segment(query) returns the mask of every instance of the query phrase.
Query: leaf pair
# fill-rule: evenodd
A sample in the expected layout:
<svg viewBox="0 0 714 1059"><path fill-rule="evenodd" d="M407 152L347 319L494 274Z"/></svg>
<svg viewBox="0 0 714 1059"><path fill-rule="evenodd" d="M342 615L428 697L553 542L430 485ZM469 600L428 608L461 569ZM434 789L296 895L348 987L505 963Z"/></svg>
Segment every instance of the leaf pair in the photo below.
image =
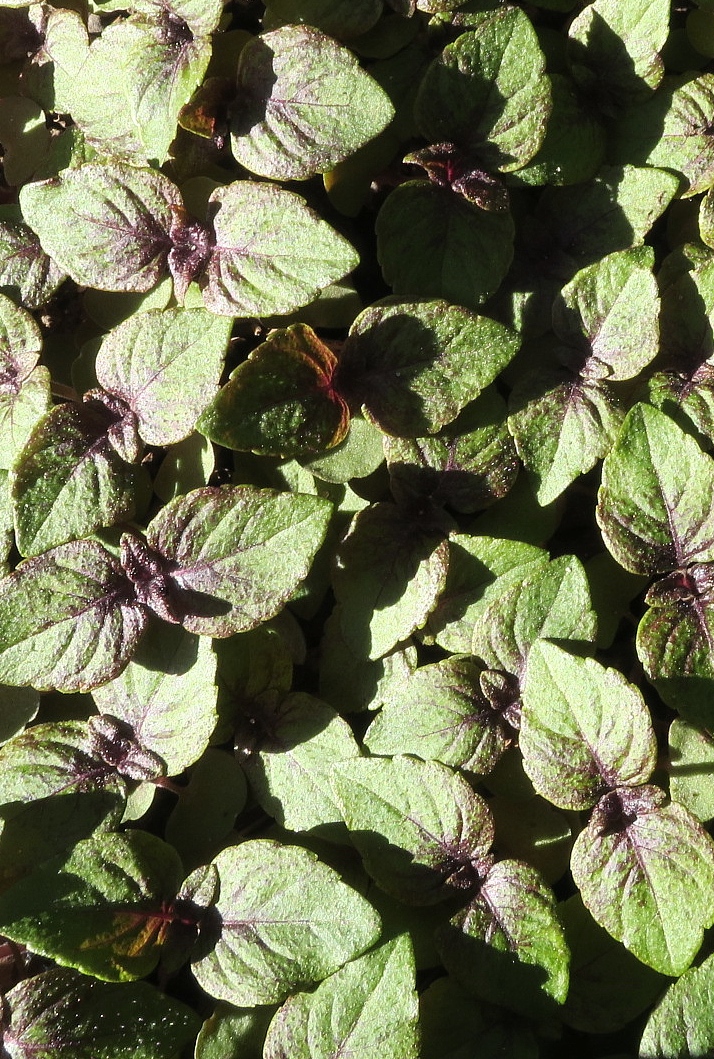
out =
<svg viewBox="0 0 714 1059"><path fill-rule="evenodd" d="M191 281L199 282L205 307L213 313L230 316L264 316L289 312L312 300L320 290L344 276L358 264L357 257L350 244L310 210L298 195L273 185L240 181L216 189L209 198L209 226L187 215L179 189L159 171L113 163L88 163L44 182L24 185L20 196L23 218L39 238L44 251L78 283L101 290L148 292L169 272L173 278L177 298L182 302Z"/></svg>
<svg viewBox="0 0 714 1059"><path fill-rule="evenodd" d="M191 492L166 505L148 528L145 540L133 534L123 534L121 562L116 560L97 540L70 541L24 562L0 586L0 681L69 690L88 690L115 678L133 656L151 613L203 635L224 636L256 626L278 612L306 574L327 529L332 506L321 498L242 487L206 488Z"/></svg>
<svg viewBox="0 0 714 1059"><path fill-rule="evenodd" d="M554 804L571 810L594 807L589 823L576 839L571 858L571 871L585 903L596 921L645 963L665 974L678 975L689 966L701 943L703 931L714 922L714 843L686 809L668 800L663 790L646 784L656 764L656 743L648 712L640 693L615 670L606 669L594 660L579 658L544 640L530 653L524 696L520 741L525 768L538 792Z"/></svg>

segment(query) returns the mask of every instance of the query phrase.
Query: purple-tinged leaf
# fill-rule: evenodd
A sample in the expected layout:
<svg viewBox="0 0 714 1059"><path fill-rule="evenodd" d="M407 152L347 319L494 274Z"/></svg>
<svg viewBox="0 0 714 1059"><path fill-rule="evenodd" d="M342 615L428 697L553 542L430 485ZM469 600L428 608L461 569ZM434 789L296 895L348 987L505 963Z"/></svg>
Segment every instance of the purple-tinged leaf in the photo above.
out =
<svg viewBox="0 0 714 1059"><path fill-rule="evenodd" d="M49 373L45 367L37 366L42 345L42 335L39 327L29 312L17 306L4 294L0 294L0 465L3 469L11 467L17 453L23 446L35 423L49 407L51 402Z"/></svg>
<svg viewBox="0 0 714 1059"><path fill-rule="evenodd" d="M227 636L250 629L276 615L305 578L326 531L333 507L320 497L243 487L201 488L168 503L154 519L147 530L147 546L154 556L138 579L146 578L147 591L166 580L176 610L174 619L190 631L213 636ZM152 574L151 561L159 565Z"/></svg>
<svg viewBox="0 0 714 1059"><path fill-rule="evenodd" d="M18 685L28 684L40 690L87 691L116 677L127 664L137 645L146 624L146 611L136 600L132 587L119 563L96 541L85 540L68 543L22 563L14 573L0 581L0 682Z"/></svg>
<svg viewBox="0 0 714 1059"><path fill-rule="evenodd" d="M480 998L535 1018L557 1010L556 1006L565 1000L568 989L569 952L562 927L556 913L554 897L535 869L520 861L504 859L493 866L470 904L437 933L437 944L445 967L462 986Z"/></svg>
<svg viewBox="0 0 714 1059"><path fill-rule="evenodd" d="M87 977L69 969L55 968L21 982L5 995L6 1019L3 1026L3 1047L9 1059L62 1059L70 1052L75 1059L171 1059L195 1034L199 1026L199 1018L188 1006L166 995L147 982L111 984Z"/></svg>
<svg viewBox="0 0 714 1059"><path fill-rule="evenodd" d="M114 680L93 691L93 696L99 710L122 720L130 725L137 740L145 747L163 758L168 775L177 775L200 757L207 745L217 720L216 701L218 690L215 682L216 660L209 639L199 639L182 629L165 627L151 636L147 636L125 670Z"/></svg>
<svg viewBox="0 0 714 1059"><path fill-rule="evenodd" d="M352 53L312 26L291 25L252 39L241 52L238 71L238 89L231 122L231 142L235 159L250 171L272 179L302 179L328 171L385 129L395 113L389 97L361 67Z"/></svg>
<svg viewBox="0 0 714 1059"><path fill-rule="evenodd" d="M711 995L714 984L714 956L710 956L697 967L686 970L682 976L670 986L658 1004L651 1013L644 1029L638 1052L640 1059L694 1059L711 1054L714 1044L714 1025L712 1021Z"/></svg>
<svg viewBox="0 0 714 1059"><path fill-rule="evenodd" d="M460 775L441 763L399 756L392 758L355 759L333 766L332 782L353 842L362 856L365 868L381 889L405 903L418 906L435 904L456 896L466 896L482 883L494 861L489 852L494 838L493 822L486 803Z"/></svg>
<svg viewBox="0 0 714 1059"><path fill-rule="evenodd" d="M334 447L346 438L350 423L350 413L344 400L332 384L338 359L306 324L293 324L285 330L274 331L232 373L229 380L201 417L198 427L211 441L229 448L282 457L307 457Z"/></svg>
<svg viewBox="0 0 714 1059"><path fill-rule="evenodd" d="M431 143L451 141L471 150L486 168L508 172L519 169L535 155L544 139L551 104L550 83L545 71L545 61L534 27L525 13L516 7L500 7L477 16L473 32L463 33L435 59L421 83L415 106L416 121L421 132Z"/></svg>
<svg viewBox="0 0 714 1059"><path fill-rule="evenodd" d="M214 191L209 200L215 240L201 284L205 306L212 312L229 316L260 317L289 312L312 301L321 290L342 278L358 265L358 256L349 243L309 208L301 197L272 184L238 181Z"/></svg>
<svg viewBox="0 0 714 1059"><path fill-rule="evenodd" d="M445 585L448 561L448 545L445 539L445 525L426 511L418 522L392 503L376 503L355 516L349 531L338 548L333 576L334 591L341 608L340 626L346 643L356 654L378 659L423 626Z"/></svg>
<svg viewBox="0 0 714 1059"><path fill-rule="evenodd" d="M119 456L110 442L109 431L120 421L106 405L96 400L89 400L80 405L69 402L50 409L37 423L15 462L11 473L10 486L13 505L17 546L23 556L36 555L58 545L87 536L97 529L131 518L134 514L137 471Z"/></svg>
<svg viewBox="0 0 714 1059"><path fill-rule="evenodd" d="M590 808L607 788L646 783L655 768L657 757L657 745L648 710L639 691L614 669L606 669L596 661L571 655L554 644L543 641L534 645L529 655L524 690L519 741L525 769L537 791L552 803L563 808L577 810Z"/></svg>
<svg viewBox="0 0 714 1059"><path fill-rule="evenodd" d="M596 617L591 607L587 578L579 560L572 556L561 556L547 564L539 565L520 581L510 584L479 616L473 630L472 653L482 659L489 668L502 670L515 676L522 687L529 652L537 640L544 638L592 643L596 633Z"/></svg>
<svg viewBox="0 0 714 1059"><path fill-rule="evenodd" d="M97 380L105 390L126 402L138 421L138 431L146 444L165 446L181 441L193 431L198 418L216 394L231 330L231 322L200 309L178 309L149 310L130 317L107 335L102 342L96 358ZM191 381L190 388L185 384L189 377Z"/></svg>
<svg viewBox="0 0 714 1059"><path fill-rule="evenodd" d="M14 298L29 309L35 309L46 303L65 278L64 273L43 250L36 235L23 221L19 207L0 207L0 290Z"/></svg>
<svg viewBox="0 0 714 1059"><path fill-rule="evenodd" d="M517 353L519 342L514 333L497 322L441 300L406 301L387 299L362 312L354 323L342 352L336 380L337 387L353 405L363 406L367 414L386 434L414 438L433 433L454 420L460 411L489 385Z"/></svg>
<svg viewBox="0 0 714 1059"><path fill-rule="evenodd" d="M123 834L98 834L77 844L67 857L54 858L0 896L0 923L5 936L61 963L110 982L130 981L148 975L158 963L161 946L173 928L189 925L190 915L172 904L183 874L180 859L171 846L149 833L133 830Z"/></svg>
<svg viewBox="0 0 714 1059"><path fill-rule="evenodd" d="M384 446L390 478L390 488L397 503L407 503L428 499L438 505L444 504L459 512L470 514L504 496L515 482L519 466L514 444L506 424L506 404L493 388L488 388L453 421L438 434L409 440L386 437Z"/></svg>
<svg viewBox="0 0 714 1059"><path fill-rule="evenodd" d="M665 702L692 720L708 726L714 725L714 711L711 705L714 686L714 563L695 564L678 570L654 583L645 597L650 606L638 624L636 644L638 656L647 675Z"/></svg>
<svg viewBox="0 0 714 1059"><path fill-rule="evenodd" d="M606 794L595 807L589 823L576 840L571 857L571 870L584 902L596 921L643 962L666 975L679 976L691 963L701 945L703 933L714 921L714 843L695 818L677 803L668 803L664 792L653 786L619 788Z"/></svg>
<svg viewBox="0 0 714 1059"><path fill-rule="evenodd" d="M470 656L454 656L416 670L405 685L401 695L386 703L366 733L364 741L370 753L380 755L409 754L484 775L490 771L515 735L493 695L490 702L482 688L480 679L485 670ZM518 687L514 693L518 701Z"/></svg>
<svg viewBox="0 0 714 1059"><path fill-rule="evenodd" d="M597 517L606 545L618 562L630 572L648 574L661 573L714 558L714 461L704 454L695 440L686 434L668 416L649 406L638 404L629 412L617 441L604 462Z"/></svg>
<svg viewBox="0 0 714 1059"><path fill-rule="evenodd" d="M348 961L360 955L376 941L380 933L380 918L364 898L340 881L339 876L308 851L267 840L252 840L223 850L214 861L220 880L220 894L215 907L220 919L220 934L212 951L194 961L192 969L201 987L211 995L239 1007L280 1002L292 993L330 975Z"/></svg>
<svg viewBox="0 0 714 1059"><path fill-rule="evenodd" d="M453 143L439 143L418 151L412 152L403 158L405 163L420 166L425 169L431 181L438 186L450 189L486 211L503 212L508 210L510 203L507 189L501 180L472 163L466 154Z"/></svg>
<svg viewBox="0 0 714 1059"><path fill-rule="evenodd" d="M170 231L175 211L184 208L177 188L161 172L115 163L88 163L78 168L65 170L62 175L43 182L25 185L21 190L20 201L24 219L38 236L44 251L78 283L102 290L145 292L154 287L166 272L168 255L171 248Z"/></svg>

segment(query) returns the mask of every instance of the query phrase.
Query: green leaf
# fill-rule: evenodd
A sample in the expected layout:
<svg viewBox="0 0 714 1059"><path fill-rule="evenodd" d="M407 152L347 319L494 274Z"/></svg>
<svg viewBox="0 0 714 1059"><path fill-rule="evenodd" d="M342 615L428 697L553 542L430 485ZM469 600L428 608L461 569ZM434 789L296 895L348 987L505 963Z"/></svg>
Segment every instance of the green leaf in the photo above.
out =
<svg viewBox="0 0 714 1059"><path fill-rule="evenodd" d="M692 1059L708 1054L714 1046L714 1026L712 1022L711 995L714 973L714 956L709 956L700 966L685 971L679 980L671 984L664 996L649 1017L640 1043L638 1055L643 1059Z"/></svg>
<svg viewBox="0 0 714 1059"><path fill-rule="evenodd" d="M44 366L37 366L42 345L42 333L29 312L17 306L5 294L0 294L0 467L5 470L11 466L17 453L25 443L38 419L46 412L51 402L49 372Z"/></svg>
<svg viewBox="0 0 714 1059"><path fill-rule="evenodd" d="M543 641L534 645L529 655L523 698L520 743L525 769L538 792L554 804L563 808L580 810L591 807L606 788L646 783L655 768L657 757L657 746L648 711L640 692L615 669L607 669L593 659L580 658L569 654L554 644Z"/></svg>
<svg viewBox="0 0 714 1059"><path fill-rule="evenodd" d="M538 1059L539 1050L531 1029L511 1013L482 1005L446 975L435 980L420 996L420 1022L422 1034L422 1059L472 1059L474 1041L478 1041L478 1059L498 1059L506 1055L511 1059Z"/></svg>
<svg viewBox="0 0 714 1059"><path fill-rule="evenodd" d="M204 1022L196 1040L195 1059L263 1059L263 1044L268 1026L273 1018L273 1010L270 1006L247 1009L236 1008L221 1001L216 1006L212 1016Z"/></svg>
<svg viewBox="0 0 714 1059"><path fill-rule="evenodd" d="M612 152L616 159L675 171L680 177L680 189L685 198L707 190L714 181L714 137L711 132L709 118L714 100L714 75L707 73L697 76L688 75L667 78L652 97L642 105L625 111L614 129Z"/></svg>
<svg viewBox="0 0 714 1059"><path fill-rule="evenodd" d="M382 501L357 514L338 549L333 576L333 586L338 603L342 605L340 626L347 645L357 654L376 660L424 624L445 584L448 560L448 547L440 528L423 519L423 524L416 524L395 505Z"/></svg>
<svg viewBox="0 0 714 1059"><path fill-rule="evenodd" d="M519 581L509 585L480 615L473 629L472 653L482 659L488 667L513 674L522 684L530 651L537 640L543 638L578 641L588 643L595 639L596 619L591 607L586 575L579 561L573 556L562 556L546 564L540 565Z"/></svg>
<svg viewBox="0 0 714 1059"><path fill-rule="evenodd" d="M58 724L40 724L14 737L0 749L0 889L4 889L33 870L41 863L91 835L95 831L116 827L121 818L126 799L126 782L113 767L99 759L93 748L87 725L79 722L63 722Z"/></svg>
<svg viewBox="0 0 714 1059"><path fill-rule="evenodd" d="M34 309L46 303L65 278L64 273L43 250L36 235L22 220L22 215L17 207L0 207L0 290L30 309Z"/></svg>
<svg viewBox="0 0 714 1059"><path fill-rule="evenodd" d="M442 298L475 310L497 290L507 273L513 258L514 223L510 212L487 212L450 189L423 180L412 180L400 185L385 199L376 221L377 251L384 278L397 296Z"/></svg>
<svg viewBox="0 0 714 1059"><path fill-rule="evenodd" d="M167 502L194 489L206 485L215 468L215 452L210 442L195 431L182 441L171 446L164 456L153 483L155 493L163 502Z"/></svg>
<svg viewBox="0 0 714 1059"><path fill-rule="evenodd" d="M30 309L35 309L47 302L65 277L64 273L41 248L37 236L22 220L22 215L17 207L1 207L0 212L0 289Z"/></svg>
<svg viewBox="0 0 714 1059"><path fill-rule="evenodd" d="M113 163L89 163L44 182L25 185L20 192L20 204L25 221L39 237L43 250L78 283L104 290L145 292L155 286L167 270L168 253L171 247L169 235L175 211L183 208L181 196L173 184L160 172Z"/></svg>
<svg viewBox="0 0 714 1059"><path fill-rule="evenodd" d="M714 922L714 843L695 818L675 802L667 804L666 795L656 787L623 787L607 793L595 808L589 823L576 840L572 853L571 870L584 902L596 921L644 963L664 974L677 976L687 969L702 943L703 931Z"/></svg>
<svg viewBox="0 0 714 1059"><path fill-rule="evenodd" d="M360 68L354 56L320 31L310 26L291 25L255 38L241 51L238 72L238 98L233 108L231 124L231 143L235 159L253 173L274 179L302 179L328 171L378 134L389 124L394 112L388 97L374 80Z"/></svg>
<svg viewBox="0 0 714 1059"><path fill-rule="evenodd" d="M279 1002L297 990L327 977L348 961L360 955L377 940L380 930L379 918L365 899L340 881L336 873L306 850L259 838L225 850L213 861L220 877L220 896L215 907L221 918L221 933L214 950L193 962L193 973L205 991L238 1007Z"/></svg>
<svg viewBox="0 0 714 1059"><path fill-rule="evenodd" d="M198 428L214 442L229 448L285 457L307 456L333 447L344 439L349 429L349 409L332 383L338 359L306 324L295 324L284 330L273 331L232 373L229 380L201 417Z"/></svg>
<svg viewBox="0 0 714 1059"><path fill-rule="evenodd" d="M322 289L340 280L358 264L357 254L349 243L309 208L300 196L268 183L239 181L213 191L208 206L217 212L213 215L215 241L202 283L204 303L210 311L229 316L265 316L289 312L312 301Z"/></svg>
<svg viewBox="0 0 714 1059"><path fill-rule="evenodd" d="M558 906L571 952L570 986L563 1014L566 1024L584 1033L596 1034L617 1032L651 1005L666 985L666 979L639 961L595 922L583 904L580 895L576 894Z"/></svg>
<svg viewBox="0 0 714 1059"><path fill-rule="evenodd" d="M714 688L714 660L712 654L714 639L714 608L711 596L712 563L692 565L669 576L654 584L644 599L653 606L642 617L637 630L636 644L638 656L647 675L665 702L696 723L713 724L712 695Z"/></svg>
<svg viewBox="0 0 714 1059"><path fill-rule="evenodd" d="M171 445L186 438L193 430L199 417L217 391L231 331L231 321L209 314L204 309L177 309L150 310L129 317L104 338L97 354L96 365L97 380L106 391L121 398L136 416L140 436L149 445ZM187 377L191 379L191 387L186 386Z"/></svg>
<svg viewBox="0 0 714 1059"><path fill-rule="evenodd" d="M359 750L348 724L330 707L307 693L293 692L276 702L266 696L262 702L245 708L239 719L235 736L235 746L256 800L281 826L294 831L325 830L326 825L331 834L342 817L330 783L331 766L335 763L358 756Z"/></svg>
<svg viewBox="0 0 714 1059"><path fill-rule="evenodd" d="M668 0L596 0L573 20L568 31L569 59L574 78L584 94L594 94L603 108L614 110L621 106L630 106L648 98L660 83L665 68L659 54L667 39L669 30L670 5Z"/></svg>
<svg viewBox="0 0 714 1059"><path fill-rule="evenodd" d="M413 951L407 935L401 935L346 965L319 985L313 993L290 998L276 1014L269 1028L264 1051L264 1059L329 1059L346 1051L355 1059L366 1059L377 1054L384 1059L419 1059L418 1004L414 981L415 973Z"/></svg>
<svg viewBox="0 0 714 1059"><path fill-rule="evenodd" d="M598 460L605 456L614 442L624 419L623 396L608 382L585 378L563 367L542 367L520 377L511 393L511 413L508 423L518 454L527 469L539 502L545 506L557 499L576 478L590 470Z"/></svg>
<svg viewBox="0 0 714 1059"><path fill-rule="evenodd" d="M461 776L440 763L397 756L391 759L358 759L333 766L333 782L352 840L362 856L365 868L381 889L407 904L431 905L457 895L477 884L491 863L489 852L494 836L492 820L486 803Z"/></svg>
<svg viewBox="0 0 714 1059"><path fill-rule="evenodd" d="M146 610L135 600L131 587L119 563L96 541L85 540L68 543L20 564L14 573L0 581L0 683L20 685L28 684L40 690L87 691L116 677L127 664L138 643L146 623Z"/></svg>
<svg viewBox="0 0 714 1059"><path fill-rule="evenodd" d="M519 861L503 860L494 865L483 882L477 895L467 907L437 932L437 944L447 971L466 989L481 998L535 1018L556 1010L554 1003L563 1003L567 995L569 954L562 927L556 914L554 897L535 869Z"/></svg>
<svg viewBox="0 0 714 1059"><path fill-rule="evenodd" d="M165 826L165 838L178 852L186 866L197 869L218 852L225 844L237 817L244 810L248 795L248 788L242 768L233 755L209 746L192 769L188 784L183 786Z"/></svg>
<svg viewBox="0 0 714 1059"><path fill-rule="evenodd" d="M422 135L432 143L453 142L464 148L489 170L513 171L526 164L537 152L543 141L551 107L550 84L545 72L545 61L534 28L526 14L518 8L507 7L484 13L473 28L478 31L464 33L435 59L421 83L415 106L415 116Z"/></svg>
<svg viewBox="0 0 714 1059"><path fill-rule="evenodd" d="M19 95L4 98L2 110L0 114L0 141L3 145L3 170L5 179L10 186L20 186L32 180L36 173L42 170L50 150L51 135L45 121L45 115L41 108L33 101Z"/></svg>
<svg viewBox="0 0 714 1059"><path fill-rule="evenodd" d="M714 817L714 739L709 731L677 717L669 728L670 791L673 798L701 821L706 823Z"/></svg>
<svg viewBox="0 0 714 1059"><path fill-rule="evenodd" d="M565 815L540 796L522 797L518 791L507 789L502 793L497 793L490 798L488 803L494 819L500 855L505 858L523 860L538 871L546 882L552 885L562 879L568 869L573 838L571 825ZM488 776L487 783L493 783L492 776Z"/></svg>
<svg viewBox="0 0 714 1059"><path fill-rule="evenodd" d="M199 639L179 627L170 628L162 627L160 635L146 637L125 670L114 680L93 691L93 696L99 710L130 724L136 738L142 745L160 756L165 761L168 776L177 775L200 757L207 745L217 720L216 658L209 639Z"/></svg>
<svg viewBox="0 0 714 1059"><path fill-rule="evenodd" d="M383 434L368 421L358 416L351 417L349 432L344 440L328 452L306 460L301 460L306 469L317 478L334 484L344 484L355 478L363 478L373 473L384 461Z"/></svg>
<svg viewBox="0 0 714 1059"><path fill-rule="evenodd" d="M125 834L100 834L77 844L68 857L52 859L32 874L31 881L22 881L0 896L0 922L5 935L60 963L108 981L128 981L147 976L158 962L163 937L180 915L169 907L181 880L181 863L173 848L147 832L132 831Z"/></svg>
<svg viewBox="0 0 714 1059"><path fill-rule="evenodd" d="M199 1019L188 1006L164 994L148 983L108 984L67 969L55 968L21 982L5 994L7 1013L4 1029L4 1046L10 1059L21 1059L31 1053L39 1059L60 1059L67 1054L68 1041L76 1059L170 1059L192 1039L199 1025Z"/></svg>
<svg viewBox="0 0 714 1059"><path fill-rule="evenodd" d="M714 558L714 462L672 420L656 409L639 404L629 412L617 441L604 462L597 517L606 545L618 562L631 572L649 574L666 572L690 563Z"/></svg>
<svg viewBox="0 0 714 1059"><path fill-rule="evenodd" d="M307 574L326 531L332 508L323 498L242 487L226 487L197 489L165 505L147 528L147 543L167 572L161 575L178 591L182 625L190 631L213 636L226 636L249 629L276 615Z"/></svg>
<svg viewBox="0 0 714 1059"><path fill-rule="evenodd" d="M526 573L532 572L531 565L547 563L547 553L533 545L503 538L456 533L451 535L449 541L449 557L446 584L427 622L428 634L445 650L455 653L471 653L473 629L489 605L500 597L506 588L516 581L521 581Z"/></svg>
<svg viewBox="0 0 714 1059"><path fill-rule="evenodd" d="M454 656L416 670L406 684L401 695L385 705L366 733L365 744L371 753L381 755L410 754L483 775L489 773L514 734L482 692L479 681L483 667L469 656Z"/></svg>
<svg viewBox="0 0 714 1059"><path fill-rule="evenodd" d="M501 324L440 300L408 302L390 299L364 310L353 324L341 355L336 384L351 402L363 406L368 416L386 433L397 436L416 437L434 433L454 419L467 403L477 398L516 354L519 345L516 335ZM473 349L479 349L479 358L474 358Z"/></svg>
<svg viewBox="0 0 714 1059"><path fill-rule="evenodd" d="M632 574L621 567L608 552L602 551L595 555L585 564L593 607L597 616L598 631L596 643L598 648L605 649L611 647L623 618L630 613L630 604L646 586L648 579L643 575Z"/></svg>
<svg viewBox="0 0 714 1059"><path fill-rule="evenodd" d="M18 549L23 556L36 555L58 545L87 536L97 529L113 525L134 515L137 472L118 455L110 440L110 432L118 419L101 401L89 400L80 405L69 402L50 409L36 424L25 445L18 455L11 472L10 484Z"/></svg>

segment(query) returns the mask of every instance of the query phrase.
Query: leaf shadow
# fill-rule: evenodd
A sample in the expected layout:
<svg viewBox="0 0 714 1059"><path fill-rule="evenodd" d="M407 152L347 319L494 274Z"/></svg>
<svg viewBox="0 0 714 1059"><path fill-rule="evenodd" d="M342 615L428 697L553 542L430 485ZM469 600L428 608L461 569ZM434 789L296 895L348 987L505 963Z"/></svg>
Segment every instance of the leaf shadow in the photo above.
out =
<svg viewBox="0 0 714 1059"><path fill-rule="evenodd" d="M274 67L275 52L261 38L255 37L250 41L248 57L244 56L239 68L238 91L236 98L231 107L229 118L231 133L237 137L249 136L254 128L266 119L269 103L274 107L286 102L272 98L272 90L278 79ZM250 84L250 88L246 87L246 80Z"/></svg>

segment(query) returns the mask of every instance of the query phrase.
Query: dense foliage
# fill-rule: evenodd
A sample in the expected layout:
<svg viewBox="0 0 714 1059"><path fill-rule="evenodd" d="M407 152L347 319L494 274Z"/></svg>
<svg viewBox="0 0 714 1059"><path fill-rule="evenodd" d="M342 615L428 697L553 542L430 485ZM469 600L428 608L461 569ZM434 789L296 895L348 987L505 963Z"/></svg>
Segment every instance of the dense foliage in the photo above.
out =
<svg viewBox="0 0 714 1059"><path fill-rule="evenodd" d="M0 970L5 1059L337 1059L701 1058L714 1050L714 457L714 1L702 0L70 0L56 4L0 0Z"/></svg>

